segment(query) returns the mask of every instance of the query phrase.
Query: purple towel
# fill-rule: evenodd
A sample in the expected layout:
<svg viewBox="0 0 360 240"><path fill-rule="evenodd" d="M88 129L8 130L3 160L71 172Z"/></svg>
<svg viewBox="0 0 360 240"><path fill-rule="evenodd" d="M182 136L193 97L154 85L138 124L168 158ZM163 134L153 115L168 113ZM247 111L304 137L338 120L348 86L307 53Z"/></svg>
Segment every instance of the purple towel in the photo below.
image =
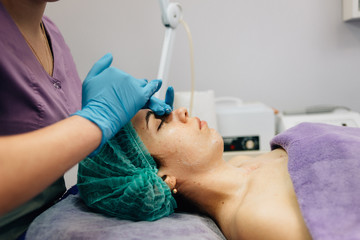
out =
<svg viewBox="0 0 360 240"><path fill-rule="evenodd" d="M337 239L345 240L360 239L360 128L339 127L331 125L311 123L303 123L276 136L271 142L272 150L281 147L285 149L289 157L288 169L293 183L302 214L313 239L322 239L326 240Z"/></svg>

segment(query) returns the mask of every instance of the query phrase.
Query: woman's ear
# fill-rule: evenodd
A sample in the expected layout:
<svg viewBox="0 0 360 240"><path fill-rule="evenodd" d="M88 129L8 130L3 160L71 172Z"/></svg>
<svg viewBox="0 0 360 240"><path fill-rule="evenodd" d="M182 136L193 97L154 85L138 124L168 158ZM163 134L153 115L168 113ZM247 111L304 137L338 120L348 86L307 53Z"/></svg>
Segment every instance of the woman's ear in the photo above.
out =
<svg viewBox="0 0 360 240"><path fill-rule="evenodd" d="M175 189L176 185L176 177L167 175L163 175L165 176L165 180L163 177L165 183L169 186L170 190L173 191Z"/></svg>
<svg viewBox="0 0 360 240"><path fill-rule="evenodd" d="M160 170L158 173L158 176L162 178L165 183L167 184L171 191L175 188L176 184L176 177L174 176L169 175L161 174Z"/></svg>

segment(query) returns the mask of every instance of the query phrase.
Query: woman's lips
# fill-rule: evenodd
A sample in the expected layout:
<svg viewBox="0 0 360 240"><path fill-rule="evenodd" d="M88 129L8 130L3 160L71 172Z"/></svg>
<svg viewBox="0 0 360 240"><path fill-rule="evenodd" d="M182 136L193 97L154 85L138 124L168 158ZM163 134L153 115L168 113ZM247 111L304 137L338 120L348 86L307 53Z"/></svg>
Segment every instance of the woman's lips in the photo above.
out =
<svg viewBox="0 0 360 240"><path fill-rule="evenodd" d="M207 126L207 122L206 121L202 121L197 117L194 118L197 120L197 121L199 125L199 127L200 131L203 127Z"/></svg>
<svg viewBox="0 0 360 240"><path fill-rule="evenodd" d="M196 121L198 122L199 128L200 130L201 128L201 122L199 118L197 117L195 117Z"/></svg>
<svg viewBox="0 0 360 240"><path fill-rule="evenodd" d="M200 129L201 129L206 126L207 126L207 122L206 121L202 121L200 122L201 124Z"/></svg>

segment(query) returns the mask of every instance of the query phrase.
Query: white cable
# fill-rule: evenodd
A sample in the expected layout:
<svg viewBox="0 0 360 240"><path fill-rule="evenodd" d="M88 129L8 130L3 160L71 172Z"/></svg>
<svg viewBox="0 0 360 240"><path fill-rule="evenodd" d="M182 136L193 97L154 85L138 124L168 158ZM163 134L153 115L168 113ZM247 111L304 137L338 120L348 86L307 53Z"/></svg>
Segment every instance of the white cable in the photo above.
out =
<svg viewBox="0 0 360 240"><path fill-rule="evenodd" d="M180 23L184 26L185 31L186 31L189 43L190 52L190 56L191 74L191 89L190 100L189 115L191 118L192 114L193 107L194 101L194 94L195 82L194 63L194 53L192 36L190 30L190 29L187 24L183 19L180 19Z"/></svg>

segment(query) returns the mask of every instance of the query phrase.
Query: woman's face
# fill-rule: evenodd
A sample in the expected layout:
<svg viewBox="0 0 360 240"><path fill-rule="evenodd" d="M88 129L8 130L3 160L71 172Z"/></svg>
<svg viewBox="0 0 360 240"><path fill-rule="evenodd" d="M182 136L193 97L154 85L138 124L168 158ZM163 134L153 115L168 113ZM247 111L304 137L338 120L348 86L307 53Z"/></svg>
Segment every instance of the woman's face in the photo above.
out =
<svg viewBox="0 0 360 240"><path fill-rule="evenodd" d="M160 163L160 168L167 168L175 175L182 173L187 174L193 171L205 170L207 165L222 158L223 148L223 141L221 136L215 130L208 127L206 122L196 117L190 118L185 108L179 108L165 118L156 116L149 110L140 110L132 120L133 126L149 151Z"/></svg>

